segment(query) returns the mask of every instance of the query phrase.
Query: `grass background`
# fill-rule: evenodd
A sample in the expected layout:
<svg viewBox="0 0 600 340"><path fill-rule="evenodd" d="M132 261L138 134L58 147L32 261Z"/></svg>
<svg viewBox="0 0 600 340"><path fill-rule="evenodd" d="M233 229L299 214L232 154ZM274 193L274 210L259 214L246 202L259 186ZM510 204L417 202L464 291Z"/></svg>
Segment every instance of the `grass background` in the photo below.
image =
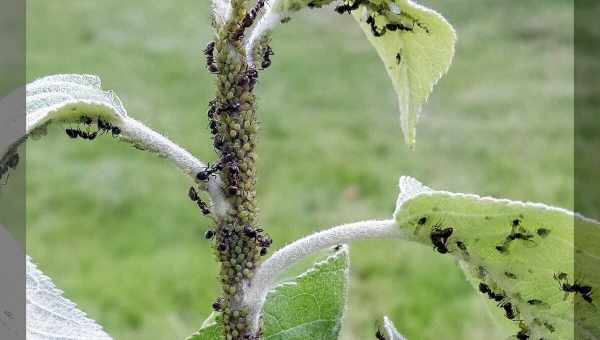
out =
<svg viewBox="0 0 600 340"><path fill-rule="evenodd" d="M339 16L330 10L304 12L275 33L272 45L276 53L272 68L262 74L257 90L261 130L258 190L263 224L275 240L273 249L309 233L331 225L363 219L389 217L393 211L399 175L411 175L433 187L573 207L573 12L571 1L529 0L483 1L434 0L422 2L444 14L455 27L459 37L454 66L436 88L418 126L416 153L402 143L395 95L378 57L350 16ZM197 329L210 311L210 304L217 295L216 268L209 244L201 238L209 223L186 198L189 181L166 162L104 137L91 143L71 140L56 126L45 139L28 144L27 194L28 252L45 272L116 339L182 339ZM212 36L207 1L103 1L31 0L27 2L27 80L54 73L94 73L121 96L131 115L158 129L205 160L214 160L204 111L215 89L212 77L205 71L202 50ZM374 319L387 313L408 339L500 339L484 306L452 261L425 247L396 242L360 242L352 245L352 280L349 306L343 329L343 339L368 339L374 336Z"/></svg>

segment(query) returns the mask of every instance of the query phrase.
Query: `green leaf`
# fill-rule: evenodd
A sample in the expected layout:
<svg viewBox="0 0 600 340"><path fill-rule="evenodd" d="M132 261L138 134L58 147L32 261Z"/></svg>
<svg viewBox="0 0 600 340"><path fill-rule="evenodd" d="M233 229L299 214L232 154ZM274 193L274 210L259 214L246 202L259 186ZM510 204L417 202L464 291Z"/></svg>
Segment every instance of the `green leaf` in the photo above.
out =
<svg viewBox="0 0 600 340"><path fill-rule="evenodd" d="M600 315L596 300L591 303L584 300L581 294L565 293L555 276L565 272L565 282L591 286L593 291L600 287L600 223L583 217L566 210L533 203L527 203L432 190L411 178L403 177L400 181L400 193L394 218L407 232L408 238L427 245L454 257L458 260L468 279L477 290L482 283L492 290L492 294L504 296L503 301L493 301L488 293L478 293L487 301L496 319L513 335L520 331L528 334L531 339L573 339L574 327L579 339L598 339L600 332ZM515 313L513 320L508 321L506 307ZM578 255L576 276L574 274L574 254ZM578 242L574 244L574 228L577 228ZM574 304L578 310L574 314Z"/></svg>
<svg viewBox="0 0 600 340"><path fill-rule="evenodd" d="M338 338L346 303L349 277L349 262L348 251L346 247L342 248L326 259L317 263L307 271L293 279L276 286L268 295L263 311L263 339L275 340L279 339L294 340L307 339L334 340ZM221 321L218 317L215 322L211 322L191 337L188 340L199 340L220 339L221 334L220 329Z"/></svg>
<svg viewBox="0 0 600 340"><path fill-rule="evenodd" d="M456 35L451 25L440 15L434 11L408 0L384 1L373 1L368 8L364 6L353 12L353 16L357 20L368 39L377 51L384 64L398 97L401 124L406 142L409 146L414 147L416 134L416 125L423 105L428 98L438 80L446 73L452 61L455 49ZM376 22L372 25L368 23L370 17ZM380 36L374 35L373 28L378 33L384 33ZM395 25L397 30L391 30L391 25Z"/></svg>
<svg viewBox="0 0 600 340"><path fill-rule="evenodd" d="M222 338L222 321L220 313L213 312L204 322L199 331L198 331L185 340L216 340Z"/></svg>
<svg viewBox="0 0 600 340"><path fill-rule="evenodd" d="M345 12L350 11L359 24L378 53L384 64L398 97L401 124L406 142L410 147L414 147L416 136L416 125L423 105L428 98L438 80L447 72L454 56L456 37L453 27L437 12L417 4L410 0L355 0L341 3L336 9L344 12L342 5L347 5ZM319 8L334 2L331 0L273 0L269 4L267 11L253 31L247 46L249 60L252 60L256 45L264 35L268 35L277 24L288 21L292 14L306 8ZM353 9L353 4L360 4ZM374 20L372 25L369 18Z"/></svg>

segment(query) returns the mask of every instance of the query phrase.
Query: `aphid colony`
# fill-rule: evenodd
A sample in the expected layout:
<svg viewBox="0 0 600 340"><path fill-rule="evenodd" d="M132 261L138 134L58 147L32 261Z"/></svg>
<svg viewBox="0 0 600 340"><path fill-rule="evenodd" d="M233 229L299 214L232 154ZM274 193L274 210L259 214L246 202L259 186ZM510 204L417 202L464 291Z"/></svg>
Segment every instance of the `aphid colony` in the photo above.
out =
<svg viewBox="0 0 600 340"><path fill-rule="evenodd" d="M81 138L87 140L93 140L100 134L110 133L114 137L115 137L121 134L121 130L118 126L113 126L110 122L102 120L101 118L97 118L97 127L96 131L91 131L90 128L94 121L93 119L85 115L80 118L79 123L84 125L86 127L85 130L80 129L79 127L75 128L70 127L65 129L66 134L72 139Z"/></svg>
<svg viewBox="0 0 600 340"><path fill-rule="evenodd" d="M20 158L18 153L15 152L11 154L6 156L6 161L2 163L0 163L0 184L5 185L7 184L9 176L9 171L12 170L10 169L15 170L19 164ZM6 179L5 177L6 174Z"/></svg>
<svg viewBox="0 0 600 340"><path fill-rule="evenodd" d="M266 0L258 0L255 6L251 10L247 12L242 21L240 26L233 34L233 40L240 40L243 36L246 29L250 27L254 24L255 20L259 13L265 6Z"/></svg>

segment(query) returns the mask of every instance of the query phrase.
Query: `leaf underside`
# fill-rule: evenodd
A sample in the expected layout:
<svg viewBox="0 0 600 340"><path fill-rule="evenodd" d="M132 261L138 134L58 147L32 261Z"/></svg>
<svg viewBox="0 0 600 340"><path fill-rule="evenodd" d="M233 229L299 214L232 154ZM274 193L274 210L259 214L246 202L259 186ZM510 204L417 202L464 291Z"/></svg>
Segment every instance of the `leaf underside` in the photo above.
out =
<svg viewBox="0 0 600 340"><path fill-rule="evenodd" d="M357 10L352 12L354 17L379 55L391 80L398 97L401 124L406 143L413 148L416 140L416 125L423 107L438 80L446 73L453 59L456 39L456 35L451 25L438 13L408 0L384 1L371 1L371 3L378 6L369 8L362 6ZM370 17L374 20L374 24L368 23Z"/></svg>
<svg viewBox="0 0 600 340"><path fill-rule="evenodd" d="M317 263L309 270L290 281L282 283L270 291L263 309L263 339L276 340L282 339L291 340L309 339L334 340L338 338L346 303L349 275L349 263L348 250L343 246L340 250L323 261ZM215 322L211 322L187 340L215 340L221 338L221 322L218 316Z"/></svg>
<svg viewBox="0 0 600 340"><path fill-rule="evenodd" d="M565 210L532 203L526 203L432 190L411 178L403 177L400 181L400 191L395 216L399 225L407 231L409 238L432 247L438 252L446 248L448 254L457 258L468 279L478 291L482 283L491 289L492 293L478 293L487 301L495 318L514 336L519 332L529 335L531 339L574 339L574 332L578 334L577 339L600 339L600 317L598 301L587 302L580 293L565 292L561 284L566 283L590 286L594 292L600 285L600 224ZM574 227L583 239L574 244ZM445 241L439 238L440 234L448 233L450 227L452 231ZM577 272L574 267L574 254L581 258L577 260ZM564 272L564 281L554 278ZM494 299L499 294L502 298Z"/></svg>
<svg viewBox="0 0 600 340"><path fill-rule="evenodd" d="M68 339L73 340L107 340L111 339L94 320L89 319L86 314L79 310L75 304L62 296L62 291L55 287L51 280L38 269L27 255L26 264L26 327L27 339L32 340Z"/></svg>

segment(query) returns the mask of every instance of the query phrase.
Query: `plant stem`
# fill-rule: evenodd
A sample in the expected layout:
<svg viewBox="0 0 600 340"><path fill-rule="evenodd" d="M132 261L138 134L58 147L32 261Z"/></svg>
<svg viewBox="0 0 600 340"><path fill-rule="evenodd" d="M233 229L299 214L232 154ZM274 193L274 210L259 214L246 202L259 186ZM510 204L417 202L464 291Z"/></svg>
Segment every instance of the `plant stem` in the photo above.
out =
<svg viewBox="0 0 600 340"><path fill-rule="evenodd" d="M288 269L300 259L315 252L326 248L356 240L377 239L390 239L404 237L403 233L394 220L371 220L352 223L338 226L310 235L294 242L277 251L258 268L246 294L246 305L250 307L248 319L251 323L252 329L258 329L260 320L260 313L268 292L273 286L279 275Z"/></svg>
<svg viewBox="0 0 600 340"><path fill-rule="evenodd" d="M216 254L220 264L220 276L223 292L223 300L220 307L223 313L223 335L226 340L241 339L257 339L258 335L250 331L244 288L253 276L260 256L260 238L256 236L257 211L255 186L256 178L256 133L258 127L255 110L255 99L253 92L257 71L248 67L242 38L234 36L246 14L247 0L232 0L232 17L219 31L214 47L216 65L218 69L216 98L212 103L215 112L210 119L214 127L214 143L220 158L221 176L227 201L231 207L225 216L217 216L216 241Z"/></svg>

